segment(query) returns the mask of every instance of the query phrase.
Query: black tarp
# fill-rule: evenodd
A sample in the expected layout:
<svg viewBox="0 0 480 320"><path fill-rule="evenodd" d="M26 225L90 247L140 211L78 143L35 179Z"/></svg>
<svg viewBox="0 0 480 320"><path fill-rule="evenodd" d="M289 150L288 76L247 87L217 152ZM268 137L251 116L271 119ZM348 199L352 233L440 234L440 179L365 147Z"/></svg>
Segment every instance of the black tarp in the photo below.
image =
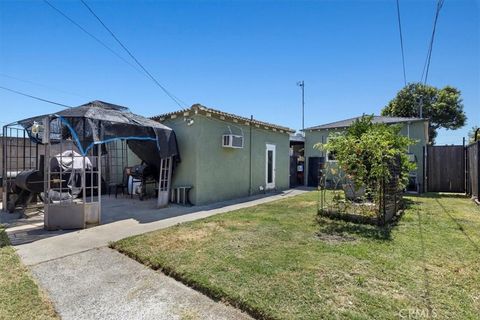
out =
<svg viewBox="0 0 480 320"><path fill-rule="evenodd" d="M31 132L35 123L43 124L45 117L50 117L50 139L51 143L59 142L63 139L73 139L81 154L85 156L94 145L106 143L117 140L126 140L131 150L142 160L158 169L160 158L173 157L179 162L178 148L174 130L156 121L131 113L128 108L100 101L94 101L80 106L62 110L56 113L38 116L19 121L17 122L25 128L30 138L37 143L41 143L41 134Z"/></svg>

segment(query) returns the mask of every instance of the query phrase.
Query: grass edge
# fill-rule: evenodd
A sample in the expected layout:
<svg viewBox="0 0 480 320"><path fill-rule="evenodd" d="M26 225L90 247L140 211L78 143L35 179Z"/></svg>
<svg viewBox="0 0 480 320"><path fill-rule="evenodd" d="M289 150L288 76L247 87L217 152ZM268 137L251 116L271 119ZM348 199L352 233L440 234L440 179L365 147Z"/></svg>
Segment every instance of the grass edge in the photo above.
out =
<svg viewBox="0 0 480 320"><path fill-rule="evenodd" d="M167 266L159 264L154 265L143 259L139 256L127 250L125 250L117 246L117 242L109 243L109 247L130 258L155 271L159 271L189 287L203 294L217 302L222 302L238 309L241 311L246 313L255 319L264 320L278 320L278 318L266 313L262 310L254 307L247 303L232 297L225 292L219 289L216 290L191 279Z"/></svg>

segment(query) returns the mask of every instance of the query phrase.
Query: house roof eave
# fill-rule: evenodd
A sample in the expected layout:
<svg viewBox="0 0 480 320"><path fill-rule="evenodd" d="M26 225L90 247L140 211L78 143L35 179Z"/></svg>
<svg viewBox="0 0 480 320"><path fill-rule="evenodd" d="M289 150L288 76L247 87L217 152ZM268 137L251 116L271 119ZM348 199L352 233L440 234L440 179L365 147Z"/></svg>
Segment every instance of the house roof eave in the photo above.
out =
<svg viewBox="0 0 480 320"><path fill-rule="evenodd" d="M176 117L180 115L188 115L191 111L195 114L201 114L210 117L213 115L217 116L221 120L230 121L236 123L241 123L247 125L254 125L255 127L274 131L282 133L294 133L295 130L285 127L261 121L255 119L251 119L222 111L204 106L200 104L195 104L188 108L179 110L151 117L151 119L158 121L162 121L167 119Z"/></svg>

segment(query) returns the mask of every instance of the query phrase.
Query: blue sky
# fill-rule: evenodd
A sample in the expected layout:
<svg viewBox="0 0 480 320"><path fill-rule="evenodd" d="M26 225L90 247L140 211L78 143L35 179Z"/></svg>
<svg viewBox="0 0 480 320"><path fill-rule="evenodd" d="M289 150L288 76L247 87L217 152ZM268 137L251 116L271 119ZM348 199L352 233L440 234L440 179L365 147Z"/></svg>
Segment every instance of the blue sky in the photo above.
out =
<svg viewBox="0 0 480 320"><path fill-rule="evenodd" d="M253 114L255 118L299 129L301 124L299 80L305 80L306 102L305 123L307 127L368 113L378 113L403 85L400 49L395 1L97 1L89 0L89 4L155 77L173 93L188 104L198 103L248 117ZM41 1L0 1L0 85L70 105L77 105L96 99L129 106L133 112L148 116L176 110L177 106L155 85L79 30ZM437 143L459 143L471 126L480 123L480 46L479 5L478 1L446 0L439 18L428 83L440 87L451 85L462 90L468 125L461 130L440 132ZM408 81L419 81L431 32L436 1L410 1L400 0ZM59 107L35 101L0 90L0 124L43 113L57 111ZM51 2L127 58L109 35L77 0ZM33 82L20 81L11 77Z"/></svg>

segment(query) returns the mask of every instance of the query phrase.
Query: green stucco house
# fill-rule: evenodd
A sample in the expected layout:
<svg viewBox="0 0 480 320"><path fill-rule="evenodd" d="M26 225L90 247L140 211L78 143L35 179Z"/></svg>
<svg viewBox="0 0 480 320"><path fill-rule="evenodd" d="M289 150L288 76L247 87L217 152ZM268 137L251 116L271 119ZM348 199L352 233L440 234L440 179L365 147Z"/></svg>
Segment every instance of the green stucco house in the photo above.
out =
<svg viewBox="0 0 480 320"><path fill-rule="evenodd" d="M189 199L192 204L199 205L258 194L275 190L283 190L289 188L289 135L295 130L280 126L227 113L196 104L190 108L156 116L151 118L166 125L174 130L177 138L181 160L174 169L172 180L172 188L190 186Z"/></svg>
<svg viewBox="0 0 480 320"><path fill-rule="evenodd" d="M408 151L410 155L411 161L415 162L417 166L416 171L411 173L409 189L412 191L422 192L424 187L424 148L428 142L428 119L413 118L374 116L373 123L398 124L402 126L400 134L407 136L417 141L417 143L411 146ZM329 135L333 132L337 132L350 126L353 122L362 117L353 118L316 126L304 129L305 139L305 165L306 175L305 184L309 186L314 186L318 185L318 167L320 162L334 162L333 157L320 150L314 148L315 144L320 143L326 143Z"/></svg>

